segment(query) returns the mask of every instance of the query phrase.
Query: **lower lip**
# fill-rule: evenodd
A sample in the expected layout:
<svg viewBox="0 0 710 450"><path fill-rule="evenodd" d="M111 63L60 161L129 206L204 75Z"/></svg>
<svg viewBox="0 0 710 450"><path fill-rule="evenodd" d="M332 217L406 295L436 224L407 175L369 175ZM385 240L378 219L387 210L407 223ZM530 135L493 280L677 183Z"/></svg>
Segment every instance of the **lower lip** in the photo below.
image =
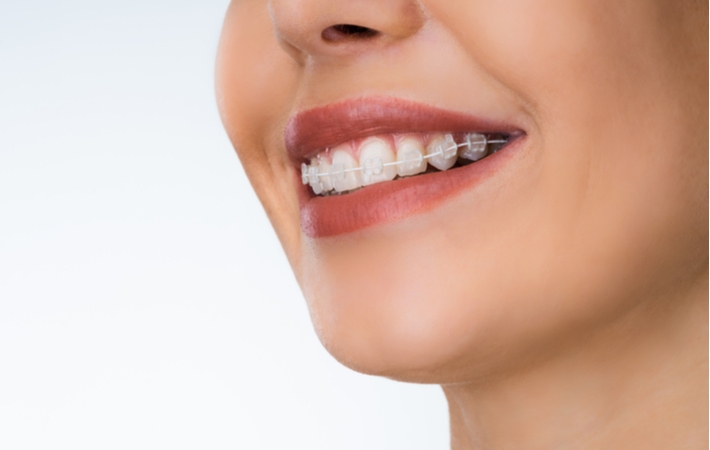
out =
<svg viewBox="0 0 710 450"><path fill-rule="evenodd" d="M428 212L460 193L476 186L495 174L503 166L512 159L525 139L522 137L516 138L499 151L477 162L455 169L415 176L367 186L349 194L328 196L314 196L307 185L300 185L300 217L302 230L307 236L315 238L339 236L377 225L405 219L414 215Z"/></svg>

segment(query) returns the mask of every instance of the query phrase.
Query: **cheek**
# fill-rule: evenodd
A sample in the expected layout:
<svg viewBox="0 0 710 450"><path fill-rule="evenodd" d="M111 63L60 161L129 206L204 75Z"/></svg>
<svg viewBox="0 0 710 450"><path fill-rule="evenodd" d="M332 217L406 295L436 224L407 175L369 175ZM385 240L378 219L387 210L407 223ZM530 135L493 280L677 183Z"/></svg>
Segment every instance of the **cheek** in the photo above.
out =
<svg viewBox="0 0 710 450"><path fill-rule="evenodd" d="M702 225L706 202L699 201L697 192L707 192L707 144L694 138L698 126L686 110L697 103L679 78L679 67L685 67L674 27L680 27L678 8L667 8L660 2L574 2L555 0L535 1L504 0L497 2L460 3L458 9L436 3L432 5L436 15L453 30L459 30L458 38L474 58L490 73L525 99L537 125L534 132L541 142L539 152L544 170L536 190L549 201L538 210L541 219L548 213L556 214L559 220L555 227L566 226L564 236L580 254L609 252L607 264L648 274L652 265L665 266L660 260L679 261L665 256L679 252L662 246L667 242L679 243L675 236L691 235L681 247L688 251L692 239L702 239L698 224Z"/></svg>
<svg viewBox="0 0 710 450"><path fill-rule="evenodd" d="M226 17L219 46L216 69L217 97L225 125L230 133L262 135L265 130L273 130L275 123L284 108L291 104L297 85L297 66L283 51L276 42L266 6L263 2L249 1L232 2Z"/></svg>
<svg viewBox="0 0 710 450"><path fill-rule="evenodd" d="M219 109L224 125L249 179L292 263L297 258L299 233L297 200L294 187L294 172L287 160L283 148L283 131L297 87L298 77L298 67L278 45L275 39L265 2L259 1L238 1L232 3L226 17L219 46L216 70L216 86Z"/></svg>

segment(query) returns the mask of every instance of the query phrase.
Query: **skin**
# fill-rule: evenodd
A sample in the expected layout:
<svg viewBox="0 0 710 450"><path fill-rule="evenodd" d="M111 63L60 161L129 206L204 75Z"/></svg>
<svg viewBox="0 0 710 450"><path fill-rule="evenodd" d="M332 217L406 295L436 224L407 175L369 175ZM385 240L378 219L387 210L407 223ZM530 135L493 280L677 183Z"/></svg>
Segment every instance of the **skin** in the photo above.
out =
<svg viewBox="0 0 710 450"><path fill-rule="evenodd" d="M234 0L227 13L217 61L217 96L223 122L248 176L275 229L306 298L314 325L323 345L342 363L361 372L407 381L441 384L449 403L453 449L660 448L707 448L708 98L707 3L671 0L504 0L500 1L320 0ZM301 232L297 194L298 173L286 155L283 136L287 119L296 111L368 95L394 96L443 108L522 124L528 136L516 156L492 177L426 212L334 238L309 238ZM359 25L378 32L373 36L327 43L321 33L337 24Z"/></svg>

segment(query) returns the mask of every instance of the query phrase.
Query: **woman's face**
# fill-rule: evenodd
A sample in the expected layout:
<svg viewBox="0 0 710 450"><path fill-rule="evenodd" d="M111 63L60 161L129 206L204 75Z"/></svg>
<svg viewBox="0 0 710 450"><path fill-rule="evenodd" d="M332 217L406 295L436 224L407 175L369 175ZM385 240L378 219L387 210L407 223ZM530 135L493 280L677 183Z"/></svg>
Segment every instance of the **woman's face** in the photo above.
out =
<svg viewBox="0 0 710 450"><path fill-rule="evenodd" d="M279 237L306 298L319 338L336 359L357 370L405 380L447 382L487 377L546 356L647 304L665 301L707 268L707 15L695 2L591 0L386 0L234 0L226 16L217 65L217 93L223 121L248 176ZM415 171L449 157L437 144L450 133L459 151L468 149L465 133L508 141L499 151L473 163L372 184L351 192L346 190L367 179L391 178L402 165L356 170L379 161L408 160L409 156L439 154L412 162ZM319 196L301 180L301 162L320 161L326 190L340 183L341 195Z"/></svg>

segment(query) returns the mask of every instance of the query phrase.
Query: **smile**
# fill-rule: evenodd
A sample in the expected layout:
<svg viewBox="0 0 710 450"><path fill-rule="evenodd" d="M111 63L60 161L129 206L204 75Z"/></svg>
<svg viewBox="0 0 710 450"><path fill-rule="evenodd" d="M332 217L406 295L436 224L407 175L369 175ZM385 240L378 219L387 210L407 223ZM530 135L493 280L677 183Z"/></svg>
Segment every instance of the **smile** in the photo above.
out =
<svg viewBox="0 0 710 450"><path fill-rule="evenodd" d="M521 127L501 120L492 120L399 99L374 97L355 99L299 112L291 117L286 127L285 138L286 150L298 175L297 191L299 196L301 227L305 234L312 237L330 237L352 232L372 226L402 219L428 211L450 198L482 183L514 156L525 141L526 134Z"/></svg>

